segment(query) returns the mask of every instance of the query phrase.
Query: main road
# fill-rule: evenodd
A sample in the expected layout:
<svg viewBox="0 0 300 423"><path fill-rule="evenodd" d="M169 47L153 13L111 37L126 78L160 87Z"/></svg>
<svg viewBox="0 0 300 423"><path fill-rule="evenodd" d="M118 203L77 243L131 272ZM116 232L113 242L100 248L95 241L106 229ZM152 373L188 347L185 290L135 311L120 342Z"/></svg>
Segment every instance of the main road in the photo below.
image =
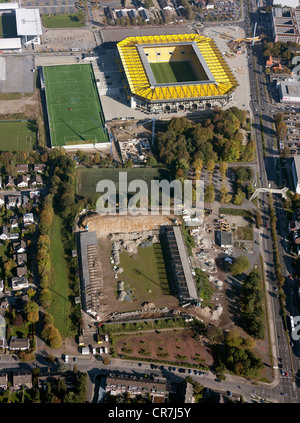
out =
<svg viewBox="0 0 300 423"><path fill-rule="evenodd" d="M276 276L275 272L273 248L269 218L269 212L268 195L261 195L261 208L264 222L260 232L261 238L260 246L265 268L266 292L268 308L274 371L279 381L278 388L284 395L279 396L281 402L299 402L299 390L296 383L295 374L298 370L299 359L298 354L298 345L291 345L289 334L285 331L280 309ZM281 163L274 131L273 115L277 112L277 107L270 101L264 73L264 64L261 45L249 45L247 54L249 59L249 77L251 97L252 126L257 148L257 158L259 171L258 176L258 186L266 188L280 188L282 183ZM291 260L288 256L283 260L285 253L282 246L287 235L287 224L280 199L273 197L277 220L277 230L279 249L279 254L281 258L282 272L287 281L285 291L287 295L286 304L290 309L290 292L287 288L290 280L288 277L291 264ZM248 22L248 36L252 35L251 31L258 20L258 14L254 0L250 5L251 13L249 17L248 4L245 8L245 22ZM294 308L292 312L297 312Z"/></svg>

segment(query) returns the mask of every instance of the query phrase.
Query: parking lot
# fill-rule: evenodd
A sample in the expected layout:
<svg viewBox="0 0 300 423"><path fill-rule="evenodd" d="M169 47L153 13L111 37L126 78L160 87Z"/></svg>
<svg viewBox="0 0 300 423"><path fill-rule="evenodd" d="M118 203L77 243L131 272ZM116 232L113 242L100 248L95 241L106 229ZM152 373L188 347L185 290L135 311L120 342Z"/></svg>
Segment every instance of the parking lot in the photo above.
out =
<svg viewBox="0 0 300 423"><path fill-rule="evenodd" d="M250 98L249 84L248 69L248 62L247 53L237 54L232 54L227 42L233 39L243 38L245 35L243 28L232 26L221 27L223 26L215 26L217 27L205 28L202 34L209 37L214 40L235 77L239 85L233 95L233 100L224 108L235 106L243 110L250 110L249 100Z"/></svg>
<svg viewBox="0 0 300 423"><path fill-rule="evenodd" d="M3 72L1 77L5 79L0 80L0 93L13 93L17 92L24 93L33 93L35 88L35 72L33 71L35 68L34 56L29 55L27 56L6 56L2 58L2 66Z"/></svg>
<svg viewBox="0 0 300 423"><path fill-rule="evenodd" d="M280 148L282 151L284 147L287 147L292 155L296 155L300 154L300 113L297 111L291 111L284 114L284 121L286 125L287 131L285 136L284 141L280 142Z"/></svg>
<svg viewBox="0 0 300 423"><path fill-rule="evenodd" d="M72 13L76 11L75 5L76 1L74 0L48 0L47 2L38 0L23 0L22 2L22 6L28 8L39 8L40 12L41 15L46 14L71 13Z"/></svg>

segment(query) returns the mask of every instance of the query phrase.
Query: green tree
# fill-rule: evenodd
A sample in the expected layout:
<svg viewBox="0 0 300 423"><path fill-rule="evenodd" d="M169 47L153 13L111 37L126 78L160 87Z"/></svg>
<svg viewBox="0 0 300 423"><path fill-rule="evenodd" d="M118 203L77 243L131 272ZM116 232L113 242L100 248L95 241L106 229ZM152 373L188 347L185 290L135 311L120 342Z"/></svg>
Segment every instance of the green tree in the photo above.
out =
<svg viewBox="0 0 300 423"><path fill-rule="evenodd" d="M236 258L230 267L230 273L235 276L238 275L242 274L244 272L249 268L250 264L249 260L248 260L247 256L241 256L237 258Z"/></svg>

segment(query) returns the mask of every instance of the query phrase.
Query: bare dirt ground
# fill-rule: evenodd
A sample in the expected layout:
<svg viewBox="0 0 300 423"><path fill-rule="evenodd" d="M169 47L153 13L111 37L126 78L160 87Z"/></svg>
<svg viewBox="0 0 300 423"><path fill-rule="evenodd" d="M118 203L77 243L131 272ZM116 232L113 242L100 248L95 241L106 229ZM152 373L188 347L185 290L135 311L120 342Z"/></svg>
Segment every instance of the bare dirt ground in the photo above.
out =
<svg viewBox="0 0 300 423"><path fill-rule="evenodd" d="M119 354L124 354L136 357L148 357L144 354L140 354L142 349L149 353L149 357L154 359L171 361L175 363L180 362L186 362L192 365L202 364L210 367L213 363L213 359L211 351L208 347L202 345L193 338L193 333L191 330L183 329L177 329L175 330L163 330L149 333L138 336L126 336L126 338L121 338L116 344L116 352ZM166 353L166 358L158 355ZM126 349L132 350L132 352L126 352Z"/></svg>
<svg viewBox="0 0 300 423"><path fill-rule="evenodd" d="M172 223L171 218L167 216L161 216L163 215L155 216L134 216L130 215L124 216L102 216L99 215L86 218L83 223L84 225L88 224L89 228L89 231L96 231L97 239L109 236L110 234L117 233L131 233L133 232L150 230L159 228L162 225L167 225Z"/></svg>
<svg viewBox="0 0 300 423"><path fill-rule="evenodd" d="M37 92L31 96L22 95L22 99L12 100L0 100L0 115L10 115L18 113L22 113L28 117L33 116L40 114L40 107L39 96Z"/></svg>

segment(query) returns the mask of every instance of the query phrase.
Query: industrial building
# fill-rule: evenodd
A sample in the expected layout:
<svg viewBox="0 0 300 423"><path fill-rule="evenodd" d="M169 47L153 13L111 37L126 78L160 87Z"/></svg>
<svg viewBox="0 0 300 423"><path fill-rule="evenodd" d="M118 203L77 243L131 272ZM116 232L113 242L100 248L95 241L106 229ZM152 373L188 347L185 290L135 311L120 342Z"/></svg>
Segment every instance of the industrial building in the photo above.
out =
<svg viewBox="0 0 300 423"><path fill-rule="evenodd" d="M169 394L169 388L165 377L152 374L148 377L121 373L117 374L109 373L106 378L105 393L114 396L118 396L126 394L133 398L137 396L150 396L152 403L165 403Z"/></svg>
<svg viewBox="0 0 300 423"><path fill-rule="evenodd" d="M125 81L124 88L132 108L143 108L153 112L199 109L216 106L223 107L231 100L234 91L238 84L221 53L212 39L196 34L175 34L169 35L129 37L118 43L117 47L118 51L117 62L119 70L125 75ZM160 74L164 79L158 78Z"/></svg>
<svg viewBox="0 0 300 423"><path fill-rule="evenodd" d="M180 226L173 226L169 226L161 227L161 235L164 241L162 245L165 244L168 257L168 263L172 276L177 295L181 302L188 301L196 301L199 297L197 291L196 284L190 266L188 255L181 228Z"/></svg>
<svg viewBox="0 0 300 423"><path fill-rule="evenodd" d="M0 3L0 18L2 21L2 31L6 33L1 34L3 38L0 38L0 49L7 51L20 52L22 48L32 45L40 44L40 38L42 34L42 26L39 9L28 9L20 7L19 3Z"/></svg>
<svg viewBox="0 0 300 423"><path fill-rule="evenodd" d="M300 103L300 81L292 79L282 81L278 82L277 86L279 93L280 100L281 102L294 103Z"/></svg>
<svg viewBox="0 0 300 423"><path fill-rule="evenodd" d="M300 194L300 156L295 156L293 159L292 168L292 172L294 183L296 193Z"/></svg>
<svg viewBox="0 0 300 423"><path fill-rule="evenodd" d="M99 249L96 236L96 232L87 232L79 232L79 241L78 250L79 248L78 261L80 270L81 288L81 296L82 308L85 312L94 316L99 312L100 305L99 298L100 290L102 286L103 279L101 273L101 266L99 256Z"/></svg>
<svg viewBox="0 0 300 423"><path fill-rule="evenodd" d="M279 41L284 42L291 42L300 43L300 33L299 29L300 23L300 9L282 8L275 7L277 8L272 8L272 29L273 41L275 42Z"/></svg>

